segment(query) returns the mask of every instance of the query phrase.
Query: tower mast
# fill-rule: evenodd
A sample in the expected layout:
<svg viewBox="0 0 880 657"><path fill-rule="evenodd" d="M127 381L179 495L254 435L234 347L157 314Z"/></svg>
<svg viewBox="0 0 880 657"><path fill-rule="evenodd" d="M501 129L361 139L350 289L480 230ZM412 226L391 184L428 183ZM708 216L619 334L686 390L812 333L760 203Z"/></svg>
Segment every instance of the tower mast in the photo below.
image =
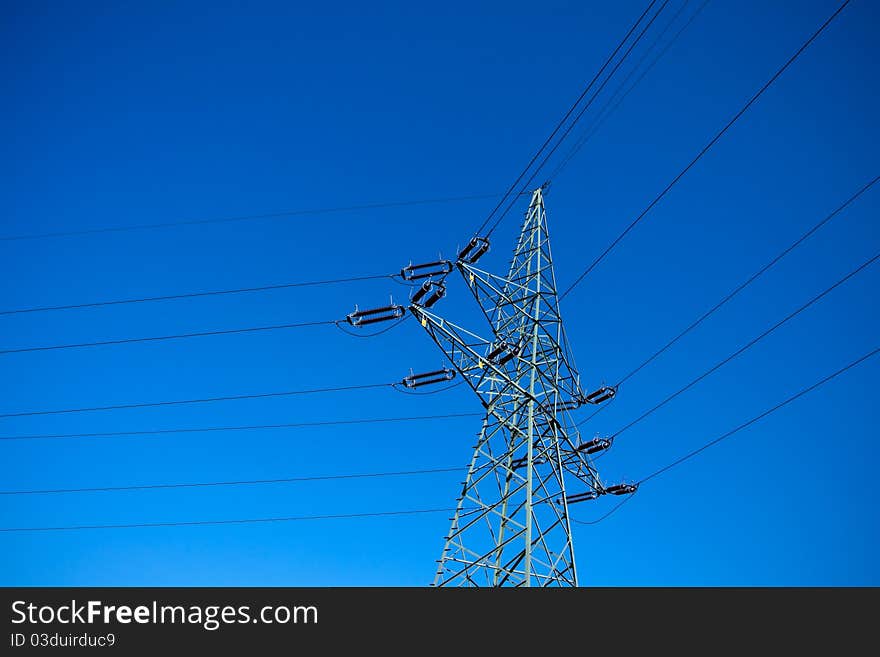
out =
<svg viewBox="0 0 880 657"><path fill-rule="evenodd" d="M506 277L497 276L475 266L488 247L488 239L475 237L458 256L456 266L486 317L490 330L485 338L452 323L418 302L429 295L416 295L409 309L479 398L486 412L434 579L434 586L577 586L578 580L569 516L569 505L623 489L603 487L590 456L610 446L611 440L598 438L583 444L570 414L584 403L600 403L614 397L614 389L603 387L585 397L568 346L560 313L542 188L533 192ZM426 287L435 286L445 289L443 282L429 282Z"/></svg>

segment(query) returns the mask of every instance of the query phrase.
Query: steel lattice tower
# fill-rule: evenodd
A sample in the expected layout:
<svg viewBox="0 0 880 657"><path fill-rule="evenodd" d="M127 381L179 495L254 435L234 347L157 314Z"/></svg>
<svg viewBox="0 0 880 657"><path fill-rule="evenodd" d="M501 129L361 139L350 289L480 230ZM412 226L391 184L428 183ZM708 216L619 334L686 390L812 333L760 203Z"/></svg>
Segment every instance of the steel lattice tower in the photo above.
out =
<svg viewBox="0 0 880 657"><path fill-rule="evenodd" d="M426 284L426 294L414 296L410 310L478 396L486 412L434 580L434 586L577 586L578 580L569 516L569 504L620 491L620 487L604 488L590 460L590 454L609 447L611 440L598 438L582 444L569 412L584 404L610 400L615 390L604 387L585 397L568 346L560 314L542 188L533 193L506 278L476 268L474 263L488 248L488 240L476 237L459 255L456 265L491 326L491 337L485 339L436 315L423 300L432 285L442 288L442 282Z"/></svg>

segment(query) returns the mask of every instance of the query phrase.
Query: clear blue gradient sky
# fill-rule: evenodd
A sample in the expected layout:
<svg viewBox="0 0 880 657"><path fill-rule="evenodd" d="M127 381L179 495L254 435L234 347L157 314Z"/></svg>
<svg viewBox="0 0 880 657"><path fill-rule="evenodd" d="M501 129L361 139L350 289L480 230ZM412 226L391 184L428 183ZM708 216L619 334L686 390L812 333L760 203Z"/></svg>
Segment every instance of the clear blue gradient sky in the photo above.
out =
<svg viewBox="0 0 880 657"><path fill-rule="evenodd" d="M644 5L639 2L422 3L4 3L0 19L3 236L504 191ZM857 0L562 305L585 387L619 378L878 172L878 4ZM600 525L574 527L581 580L584 585L879 585L877 358L644 487L633 501ZM0 309L392 272L407 264L452 254L491 209L492 200L41 240L0 242ZM838 5L835 1L712 2L554 182L546 198L559 282L566 286L601 251ZM449 522L444 515L213 527L0 534L0 585L422 585L430 582ZM388 381L444 364L441 355L414 322L370 341L326 328L0 356L0 413ZM0 444L2 490L283 477L466 465L477 418L419 423L185 435L6 442ZM879 345L876 265L620 438L599 465L606 480L637 479ZM1 527L264 517L442 507L454 505L460 472L417 477L222 488L3 498ZM625 385L611 408L584 427L586 437L613 432L878 251L880 190L872 190L691 335ZM390 281L0 318L0 349L335 318L352 310L405 299L405 290ZM480 411L476 399L462 387L441 395L411 397L384 391L0 420L0 435L154 429ZM523 204L497 233L485 266L503 270ZM442 311L467 323L476 318L467 289L455 279ZM589 521L609 509L614 499L573 506L575 517Z"/></svg>

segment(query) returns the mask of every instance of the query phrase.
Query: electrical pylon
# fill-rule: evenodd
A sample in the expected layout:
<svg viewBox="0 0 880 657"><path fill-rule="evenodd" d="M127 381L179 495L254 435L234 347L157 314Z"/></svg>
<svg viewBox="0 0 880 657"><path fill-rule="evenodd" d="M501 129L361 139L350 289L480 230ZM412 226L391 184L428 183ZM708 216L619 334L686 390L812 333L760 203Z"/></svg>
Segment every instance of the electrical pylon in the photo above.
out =
<svg viewBox="0 0 880 657"><path fill-rule="evenodd" d="M459 255L455 263L489 323L492 335L486 339L441 317L429 309L446 293L443 281L429 282L414 296L409 309L479 398L486 412L434 579L434 586L578 586L578 580L568 505L607 494L632 492L626 484L605 488L592 464L590 455L610 447L612 440L598 437L583 444L569 413L585 403L598 403L614 397L615 390L604 386L585 397L568 345L559 309L542 188L533 192L506 278L476 268L475 263L488 249L488 239L475 237Z"/></svg>

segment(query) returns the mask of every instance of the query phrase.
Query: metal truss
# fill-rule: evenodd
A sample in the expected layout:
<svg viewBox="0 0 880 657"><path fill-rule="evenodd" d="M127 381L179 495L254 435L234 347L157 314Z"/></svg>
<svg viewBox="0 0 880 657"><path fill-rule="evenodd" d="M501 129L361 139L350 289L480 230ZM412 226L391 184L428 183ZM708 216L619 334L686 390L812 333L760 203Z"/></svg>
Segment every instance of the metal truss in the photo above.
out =
<svg viewBox="0 0 880 657"><path fill-rule="evenodd" d="M448 321L429 309L446 293L443 283L426 282L424 291L414 296L409 309L481 401L486 413L435 575L434 586L577 586L578 580L569 516L569 504L595 498L607 492L591 462L591 455L610 446L610 440L598 438L583 444L569 413L583 404L601 402L614 396L614 390L604 387L585 397L569 350L559 309L542 188L533 192L506 278L476 268L476 261L488 248L488 240L477 238L459 254L456 266L486 317L490 332L486 338ZM432 285L441 288L431 295Z"/></svg>

